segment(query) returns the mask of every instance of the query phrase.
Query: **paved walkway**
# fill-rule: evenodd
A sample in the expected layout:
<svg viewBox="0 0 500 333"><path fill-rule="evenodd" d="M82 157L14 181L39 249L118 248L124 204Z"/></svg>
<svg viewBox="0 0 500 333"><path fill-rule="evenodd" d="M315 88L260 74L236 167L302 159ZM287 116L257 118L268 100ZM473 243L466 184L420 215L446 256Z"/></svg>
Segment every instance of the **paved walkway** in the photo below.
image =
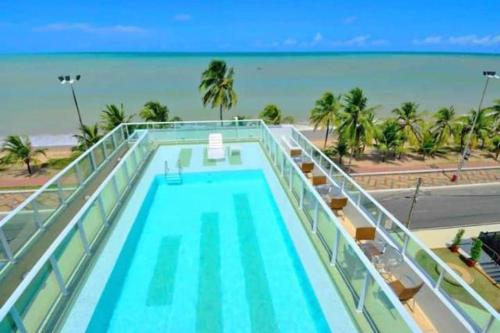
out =
<svg viewBox="0 0 500 333"><path fill-rule="evenodd" d="M500 169L492 169L490 170L478 170L462 171L459 182L457 183L453 183L449 180L453 173L454 172L436 172L408 174L369 175L353 175L353 177L364 189L371 190L406 188L411 188L415 187L418 177L423 177L423 182L422 186L443 186L484 183L500 182Z"/></svg>

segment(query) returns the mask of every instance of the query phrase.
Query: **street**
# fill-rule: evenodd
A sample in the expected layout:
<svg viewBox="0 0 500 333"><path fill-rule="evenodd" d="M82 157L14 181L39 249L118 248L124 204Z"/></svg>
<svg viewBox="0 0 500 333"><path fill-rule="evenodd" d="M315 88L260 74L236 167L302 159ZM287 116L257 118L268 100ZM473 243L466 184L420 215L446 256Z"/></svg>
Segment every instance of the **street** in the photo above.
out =
<svg viewBox="0 0 500 333"><path fill-rule="evenodd" d="M418 229L448 227L472 225L489 224L497 222L500 223L500 185L476 185L478 186L456 187L446 187L439 189L422 189L418 198L412 221L410 225L410 229ZM414 190L396 190L390 191L370 192L374 197L401 221L405 222L408 216L409 211Z"/></svg>

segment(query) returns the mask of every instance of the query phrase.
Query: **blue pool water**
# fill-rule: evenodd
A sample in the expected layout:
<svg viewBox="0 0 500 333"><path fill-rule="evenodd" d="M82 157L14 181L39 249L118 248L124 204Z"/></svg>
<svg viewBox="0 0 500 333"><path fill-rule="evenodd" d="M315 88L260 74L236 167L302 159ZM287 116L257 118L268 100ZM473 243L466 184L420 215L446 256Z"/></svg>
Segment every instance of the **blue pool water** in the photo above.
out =
<svg viewBox="0 0 500 333"><path fill-rule="evenodd" d="M298 257L262 171L261 170L183 174L183 185L168 185L162 176L157 176L153 182L92 317L86 332L325 332L329 330L320 307Z"/></svg>

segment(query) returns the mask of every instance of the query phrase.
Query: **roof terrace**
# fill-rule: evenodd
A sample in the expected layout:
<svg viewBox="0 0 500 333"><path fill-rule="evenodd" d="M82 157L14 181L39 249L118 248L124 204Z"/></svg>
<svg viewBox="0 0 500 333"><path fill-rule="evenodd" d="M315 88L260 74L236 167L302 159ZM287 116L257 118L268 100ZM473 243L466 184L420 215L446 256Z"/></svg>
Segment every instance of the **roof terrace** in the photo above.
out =
<svg viewBox="0 0 500 333"><path fill-rule="evenodd" d="M259 120L244 121L155 123L132 123L120 125L41 188L0 222L1 263L0 312L0 331L33 332L53 329L62 316L87 267L92 261L113 225L114 218L156 148L160 145L207 143L209 133L222 133L225 142L259 142L301 219L305 229L332 281L343 296L346 307L350 310L361 331L394 332L469 332L494 332L500 330L499 314L473 290L451 269L336 165L292 126L269 127ZM463 289L464 296L459 300L450 295L442 283L445 278ZM419 264L422 257L435 262L439 272L437 280Z"/></svg>

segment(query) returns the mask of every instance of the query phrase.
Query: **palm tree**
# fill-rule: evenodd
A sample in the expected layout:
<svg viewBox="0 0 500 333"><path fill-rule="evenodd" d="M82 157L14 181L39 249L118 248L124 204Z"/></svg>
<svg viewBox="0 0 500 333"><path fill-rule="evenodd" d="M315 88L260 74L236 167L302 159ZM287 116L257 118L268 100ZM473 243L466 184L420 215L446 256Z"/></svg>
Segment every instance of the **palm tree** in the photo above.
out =
<svg viewBox="0 0 500 333"><path fill-rule="evenodd" d="M490 116L488 109L482 109L477 116L476 122L472 133L471 142L479 140L481 141L481 149L483 149L486 143L489 134L493 128L493 120ZM471 130L477 111L473 109L470 113L459 118L457 122L458 123L457 130L458 134L460 138L460 143L461 151L463 151L465 143L465 139Z"/></svg>
<svg viewBox="0 0 500 333"><path fill-rule="evenodd" d="M146 122L167 122L169 118L169 110L167 106L163 105L159 102L155 101L147 101L142 109L139 114Z"/></svg>
<svg viewBox="0 0 500 333"><path fill-rule="evenodd" d="M437 137L438 141L442 144L446 143L451 136L453 135L456 121L455 116L455 111L453 106L447 108L446 107L439 109L434 116L437 119L432 129L433 134Z"/></svg>
<svg viewBox="0 0 500 333"><path fill-rule="evenodd" d="M36 158L37 155L45 155L45 149L33 149L32 145L28 137L23 137L15 135L9 135L5 140L1 151L7 154L1 159L5 163L15 163L21 161L26 164L27 170L30 175L32 175L31 163L39 161Z"/></svg>
<svg viewBox="0 0 500 333"><path fill-rule="evenodd" d="M201 81L199 88L203 96L202 97L203 106L207 106L209 103L211 108L219 108L220 117L221 123L223 119L223 110L230 110L237 102L237 97L236 93L233 89L233 83L234 69L231 67L228 68L225 62L221 60L212 60L207 69L202 74Z"/></svg>
<svg viewBox="0 0 500 333"><path fill-rule="evenodd" d="M498 160L498 158L500 154L500 134L496 134L492 139L492 145L491 149L492 151L495 155L495 160Z"/></svg>
<svg viewBox="0 0 500 333"><path fill-rule="evenodd" d="M418 143L416 149L418 153L422 154L423 160L425 160L427 155L431 157L444 154L441 144L437 137L429 130L427 129L423 131L421 139Z"/></svg>
<svg viewBox="0 0 500 333"><path fill-rule="evenodd" d="M99 127L97 123L92 126L83 125L80 129L81 133L79 134L75 134L74 136L77 140L77 145L71 149L74 151L82 152L86 150L98 142L103 136L99 133Z"/></svg>
<svg viewBox="0 0 500 333"><path fill-rule="evenodd" d="M324 151L327 156L337 156L338 158L338 162L339 164L343 164L343 157L347 155L349 151L349 148L348 143L341 139L337 141L335 145L330 146Z"/></svg>
<svg viewBox="0 0 500 333"><path fill-rule="evenodd" d="M266 124L277 125L281 123L283 115L281 110L277 105L273 104L268 104L259 114L259 118L261 118Z"/></svg>
<svg viewBox="0 0 500 333"><path fill-rule="evenodd" d="M405 137L414 142L421 140L421 130L420 128L423 121L418 111L418 104L411 102L404 102L400 108L393 109L392 113L395 114L396 118L399 123L401 128L405 131Z"/></svg>
<svg viewBox="0 0 500 333"><path fill-rule="evenodd" d="M327 143L330 129L330 126L332 126L337 122L338 114L342 108L341 99L341 95L337 95L337 96L330 92L325 92L315 103L315 107L310 111L310 115L309 119L315 130L319 128L325 128L325 137L324 144L323 148L325 148Z"/></svg>
<svg viewBox="0 0 500 333"><path fill-rule="evenodd" d="M355 155L359 154L364 146L371 144L374 131L374 111L377 107L367 107L367 99L360 88L353 88L344 98L345 104L342 112L339 113L340 122L339 129L339 135L345 142L349 142L351 147L351 160L354 154Z"/></svg>
<svg viewBox="0 0 500 333"><path fill-rule="evenodd" d="M375 146L379 151L382 155L382 162L385 162L386 157L388 153L392 153L396 156L396 149L402 145L403 137L399 124L395 119L388 119L377 129L375 137L376 141Z"/></svg>
<svg viewBox="0 0 500 333"><path fill-rule="evenodd" d="M120 104L120 107L118 107L114 104L105 105L105 109L101 111L101 118L103 122L102 129L106 131L110 131L121 124L129 122L132 119L133 115L126 116L124 112L123 104Z"/></svg>

